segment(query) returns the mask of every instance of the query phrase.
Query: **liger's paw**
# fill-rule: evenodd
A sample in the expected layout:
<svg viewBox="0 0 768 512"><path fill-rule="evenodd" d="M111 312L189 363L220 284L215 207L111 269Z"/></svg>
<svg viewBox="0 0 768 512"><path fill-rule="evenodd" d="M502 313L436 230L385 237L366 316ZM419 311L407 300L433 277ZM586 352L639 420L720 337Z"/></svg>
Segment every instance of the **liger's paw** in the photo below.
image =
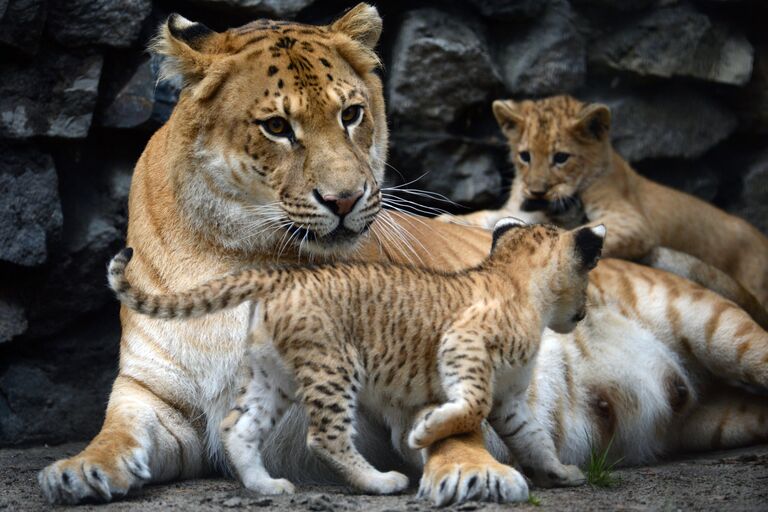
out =
<svg viewBox="0 0 768 512"><path fill-rule="evenodd" d="M555 487L566 487L579 486L586 483L586 478L582 471L575 465L559 465L559 466L542 470L534 471L531 476L533 481L536 486L548 488Z"/></svg>
<svg viewBox="0 0 768 512"><path fill-rule="evenodd" d="M419 497L430 500L434 505L439 506L460 503L471 500L507 503L527 501L529 495L527 482L521 474L513 468L493 461L485 464L469 463L458 463L446 464L425 472L420 482Z"/></svg>
<svg viewBox="0 0 768 512"><path fill-rule="evenodd" d="M250 491L263 495L272 495L291 494L295 493L295 487L291 482L286 479L261 478L245 481L243 481L243 485Z"/></svg>
<svg viewBox="0 0 768 512"><path fill-rule="evenodd" d="M37 476L43 494L50 503L76 504L85 501L110 501L115 498L123 496L131 489L139 488L151 479L148 454L143 448L134 448L121 456L105 451L108 455L102 455L96 450L90 453L82 453L72 458L58 461L43 469Z"/></svg>
<svg viewBox="0 0 768 512"><path fill-rule="evenodd" d="M372 494L392 494L404 491L409 486L409 480L407 476L395 471L385 473L379 472L368 472L364 475L359 475L353 479L355 486L364 492Z"/></svg>

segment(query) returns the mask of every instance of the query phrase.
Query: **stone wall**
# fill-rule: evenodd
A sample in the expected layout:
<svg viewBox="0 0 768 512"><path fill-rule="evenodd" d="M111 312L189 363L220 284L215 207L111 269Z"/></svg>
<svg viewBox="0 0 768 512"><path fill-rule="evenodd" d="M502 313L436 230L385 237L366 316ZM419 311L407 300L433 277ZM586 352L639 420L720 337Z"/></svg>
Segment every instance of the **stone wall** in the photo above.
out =
<svg viewBox="0 0 768 512"><path fill-rule="evenodd" d="M386 22L381 47L392 134L392 184L421 178L409 187L432 190L470 209L501 204L512 170L488 106L494 98L539 96L562 92L609 103L614 110L614 143L642 172L745 216L766 231L768 227L768 42L764 27L768 7L758 0L571 0L398 0L377 2ZM172 11L220 30L263 16L293 17L305 22L326 22L356 2L341 0L0 0L0 403L0 445L87 439L98 429L117 364L119 329L117 308L105 285L104 269L109 257L123 244L127 197L133 165L152 132L167 118L178 95L177 83L155 84L157 62L143 52L157 25ZM469 211L448 203L432 202L432 206Z"/></svg>

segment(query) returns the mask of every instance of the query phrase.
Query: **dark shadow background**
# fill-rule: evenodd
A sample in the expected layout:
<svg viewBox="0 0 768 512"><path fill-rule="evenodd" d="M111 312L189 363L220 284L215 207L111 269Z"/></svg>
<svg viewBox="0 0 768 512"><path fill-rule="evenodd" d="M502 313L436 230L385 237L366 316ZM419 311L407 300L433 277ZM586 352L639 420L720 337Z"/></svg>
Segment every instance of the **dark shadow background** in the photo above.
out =
<svg viewBox="0 0 768 512"><path fill-rule="evenodd" d="M392 133L391 163L393 184L423 176L413 187L435 191L470 209L501 205L512 172L490 111L490 101L499 97L534 97L563 92L608 103L614 110L614 140L619 151L647 176L697 195L768 229L768 36L765 30L768 4L757 0L443 0L374 1L384 17L385 31L380 45ZM123 242L127 198L133 166L151 134L167 118L179 91L171 84L155 85L157 64L143 50L159 23L172 11L220 30L262 17L284 17L312 23L326 23L357 2L342 0L0 0L0 446L88 439L100 427L112 377L116 373L119 333L118 310L105 285L105 264ZM431 203L456 212L470 211L446 204Z"/></svg>

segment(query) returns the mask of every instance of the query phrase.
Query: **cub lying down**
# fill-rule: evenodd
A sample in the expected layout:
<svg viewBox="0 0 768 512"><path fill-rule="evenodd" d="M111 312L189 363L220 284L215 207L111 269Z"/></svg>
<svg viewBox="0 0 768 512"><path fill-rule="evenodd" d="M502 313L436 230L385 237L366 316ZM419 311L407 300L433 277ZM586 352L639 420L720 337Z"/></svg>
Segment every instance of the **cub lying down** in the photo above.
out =
<svg viewBox="0 0 768 512"><path fill-rule="evenodd" d="M160 318L190 318L254 300L250 331L250 366L243 369L241 396L222 424L224 446L245 487L261 493L291 493L294 486L286 480L271 478L264 467L259 449L292 401L302 402L309 419L307 444L354 487L368 493L394 493L408 487L408 477L398 472L380 473L363 458L353 444L358 401L380 414L397 439L407 435L410 448L421 449L445 437L476 430L493 406L498 413L492 424L523 467L530 467L535 481L548 485L577 485L585 481L577 467L561 465L552 440L532 417L524 400L514 400L526 390L545 326L562 333L571 332L585 315L588 273L597 263L605 235L604 226L565 231L549 225L528 226L510 217L495 224L491 253L481 265L454 274L391 264L369 263L328 264L311 268L283 267L244 270L181 293L150 295L133 287L123 274L133 252L128 248L115 257L109 267L109 283L123 304L135 311ZM510 467L511 478L497 482L505 501L527 499L528 489L523 477Z"/></svg>

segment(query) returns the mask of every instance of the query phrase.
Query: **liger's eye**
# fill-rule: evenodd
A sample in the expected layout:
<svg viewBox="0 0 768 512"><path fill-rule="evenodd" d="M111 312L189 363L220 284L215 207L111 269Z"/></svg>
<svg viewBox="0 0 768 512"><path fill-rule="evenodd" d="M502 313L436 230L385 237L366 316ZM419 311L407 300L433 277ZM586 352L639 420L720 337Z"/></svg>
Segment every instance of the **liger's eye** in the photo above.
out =
<svg viewBox="0 0 768 512"><path fill-rule="evenodd" d="M348 127L357 123L361 119L363 112L363 107L359 105L354 105L344 109L341 114L341 120L344 126Z"/></svg>
<svg viewBox="0 0 768 512"><path fill-rule="evenodd" d="M520 153L519 151L519 156L520 160L526 163L530 163L530 153L527 151L521 151Z"/></svg>
<svg viewBox="0 0 768 512"><path fill-rule="evenodd" d="M553 156L553 163L556 164L563 164L570 158L570 154L562 152L556 152Z"/></svg>
<svg viewBox="0 0 768 512"><path fill-rule="evenodd" d="M278 137L292 137L293 132L288 121L284 118L276 116L266 120L261 123L262 127L271 135Z"/></svg>

